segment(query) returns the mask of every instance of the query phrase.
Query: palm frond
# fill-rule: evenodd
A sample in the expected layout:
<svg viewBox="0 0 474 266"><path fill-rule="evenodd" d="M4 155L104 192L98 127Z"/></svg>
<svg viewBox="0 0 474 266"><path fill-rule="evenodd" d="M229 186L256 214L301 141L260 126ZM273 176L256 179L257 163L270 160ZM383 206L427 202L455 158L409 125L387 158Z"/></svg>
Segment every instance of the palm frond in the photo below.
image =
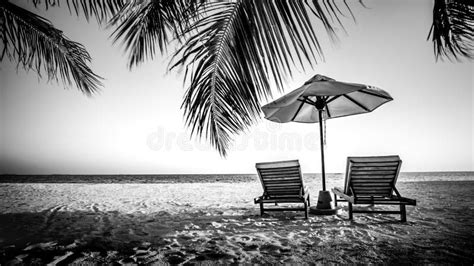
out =
<svg viewBox="0 0 474 266"><path fill-rule="evenodd" d="M92 18L94 18L101 24L106 23L124 6L127 1L125 0L66 0L66 3L70 12L74 13L78 16L83 15L88 21ZM59 7L64 0L31 0L35 6L44 5L46 9L51 7L58 6Z"/></svg>
<svg viewBox="0 0 474 266"><path fill-rule="evenodd" d="M433 23L428 36L428 40L431 36L434 47L434 52L436 59L445 58L459 60L463 57L472 60L474 57L474 2L470 0L434 0L433 17Z"/></svg>
<svg viewBox="0 0 474 266"><path fill-rule="evenodd" d="M121 39L125 46L125 50L129 55L129 69L149 59L154 59L157 46L162 54L165 51L170 39L178 36L180 31L181 33L189 21L188 18L193 15L202 1L196 0L149 0L147 1L139 0L129 2L121 8L111 20L109 25L117 27L113 33L115 43Z"/></svg>
<svg viewBox="0 0 474 266"><path fill-rule="evenodd" d="M189 85L182 105L186 119L186 123L191 129L192 134L209 140L212 146L218 150L221 155L225 156L232 140L232 135L245 131L260 115L260 101L271 95L273 85L282 91L286 80L292 73L292 68L296 65L304 69L306 63L315 64L322 55L322 50L315 32L314 17L320 20L329 35L334 36L333 24L327 14L337 17L340 10L322 6L318 4L305 4L301 1L277 1L263 0L255 1L243 0L234 2L208 3L200 10L205 13L183 33L189 37L183 45L175 54L170 69L184 67L186 71L185 80L189 78Z"/></svg>
<svg viewBox="0 0 474 266"><path fill-rule="evenodd" d="M188 39L182 49L183 57L175 64L183 64L189 56L193 62L197 62L197 66L191 77L191 83L185 95L183 106L185 110L187 125L192 128L192 134L197 134L201 137L204 133L206 137L221 154L225 156L228 149L228 145L231 141L231 133L241 131L250 123L250 119L258 114L258 92L251 80L258 79L257 74L263 72L263 67L258 60L255 65L249 65L239 68L235 66L246 63L238 61L249 56L260 57L257 50L253 49L244 51L245 44L235 44L234 35L251 35L248 31L252 29L249 19L245 19L245 6L241 3L223 3L214 4L206 8L213 15L204 17L188 30L200 30L198 34ZM268 91L270 86L265 82L262 86Z"/></svg>
<svg viewBox="0 0 474 266"><path fill-rule="evenodd" d="M71 41L65 37L61 31L53 27L49 21L7 1L0 1L0 25L2 48L2 54L7 56L10 60L18 62L18 66L21 66L28 70L33 69L41 76L43 70L46 73L48 80L61 78L65 84L70 85L74 82L76 87L86 95L90 95L98 90L101 85L100 77L94 73L87 65L91 60L90 56L81 44Z"/></svg>

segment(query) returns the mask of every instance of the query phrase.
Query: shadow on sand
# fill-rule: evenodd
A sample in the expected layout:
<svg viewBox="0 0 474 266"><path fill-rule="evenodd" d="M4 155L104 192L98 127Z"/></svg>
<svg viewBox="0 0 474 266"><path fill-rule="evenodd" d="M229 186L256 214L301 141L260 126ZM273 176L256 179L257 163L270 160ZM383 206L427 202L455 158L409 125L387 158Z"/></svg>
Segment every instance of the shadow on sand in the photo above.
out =
<svg viewBox="0 0 474 266"><path fill-rule="evenodd" d="M435 232L427 233L434 228L422 227L414 222L400 223L396 217L373 215L366 215L356 218L353 222L347 220L347 213L344 209L340 215L321 217L311 216L309 220L303 220L300 213L278 213L261 217L256 214L258 210L253 210L234 215L224 215L218 210L196 211L171 214L164 211L150 214L90 211L70 211L54 209L36 213L9 213L0 215L0 264L15 263L25 264L58 262L59 264L80 263L189 263L211 262L226 263L377 263L473 263L473 258L469 250L470 240Z"/></svg>

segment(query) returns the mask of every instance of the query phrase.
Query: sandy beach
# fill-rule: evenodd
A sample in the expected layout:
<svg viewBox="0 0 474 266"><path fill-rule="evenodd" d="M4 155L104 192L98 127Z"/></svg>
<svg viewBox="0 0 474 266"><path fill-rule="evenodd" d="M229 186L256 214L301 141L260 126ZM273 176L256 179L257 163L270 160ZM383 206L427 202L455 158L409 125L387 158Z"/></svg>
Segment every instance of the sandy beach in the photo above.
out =
<svg viewBox="0 0 474 266"><path fill-rule="evenodd" d="M474 181L399 182L398 187L404 196L416 198L419 205L408 208L408 223L399 223L399 216L375 214L356 214L354 221L349 221L346 205L334 216L312 216L304 221L302 212L273 213L262 217L251 199L261 194L261 185L257 182L217 183L135 184L12 183L0 183L0 263L97 263L220 263L422 263L451 263L472 264L474 260L474 218L472 214L474 198ZM312 201L316 202L317 192L312 191Z"/></svg>

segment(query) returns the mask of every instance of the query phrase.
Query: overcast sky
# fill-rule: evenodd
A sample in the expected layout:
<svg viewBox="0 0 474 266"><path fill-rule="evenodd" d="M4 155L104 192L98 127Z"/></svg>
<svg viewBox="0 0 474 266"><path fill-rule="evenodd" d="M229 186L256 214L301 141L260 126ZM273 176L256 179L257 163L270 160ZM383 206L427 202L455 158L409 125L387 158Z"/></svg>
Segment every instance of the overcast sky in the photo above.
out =
<svg viewBox="0 0 474 266"><path fill-rule="evenodd" d="M1 144L0 173L33 174L80 174L253 173L256 162L278 160L299 159L304 172L321 172L318 124L275 124L262 119L251 130L236 137L234 148L225 159L205 144L189 137L180 107L184 92L183 73L167 72L168 57L163 55L129 72L122 48L108 38L110 31L102 29L94 22L88 23L82 18L71 17L67 10L52 9L43 14L72 39L85 45L93 58L92 69L105 78L102 92L91 98L84 96L76 88L64 89L62 84L39 79L34 72L17 71L14 64L5 61L1 63L0 113L1 117ZM474 171L473 148L473 63L435 62L432 43L426 41L431 23L432 1L364 1L368 9L352 4L357 23L345 18L347 35L340 31L340 42L334 46L324 40L325 61L305 72L295 68L293 79L289 81L285 94L300 86L309 78L318 73L343 81L368 84L382 88L391 94L395 99L371 113L327 121L326 172L344 172L346 156L399 154L403 161L402 171Z"/></svg>

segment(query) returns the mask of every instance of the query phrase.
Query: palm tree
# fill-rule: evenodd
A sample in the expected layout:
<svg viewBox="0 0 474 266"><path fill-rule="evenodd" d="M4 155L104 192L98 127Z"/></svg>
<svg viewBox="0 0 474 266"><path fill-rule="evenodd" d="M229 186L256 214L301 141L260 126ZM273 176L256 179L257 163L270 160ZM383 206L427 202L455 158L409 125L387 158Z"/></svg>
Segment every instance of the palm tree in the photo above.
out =
<svg viewBox="0 0 474 266"><path fill-rule="evenodd" d="M338 39L333 29L337 25L343 27L340 17L350 15L355 19L349 6L344 2L337 4L333 1L317 1L239 0L222 2L205 0L107 0L103 1L69 0L67 4L70 11L83 15L88 19L93 18L116 29L113 33L114 41L122 42L129 55L129 67L133 68L146 60L153 59L157 52L166 53L169 44L177 40L179 48L173 54L170 69L184 69L188 88L182 104L187 125L195 136L206 138L224 157L234 135L246 130L260 116L260 102L271 96L273 87L280 91L287 79L291 77L293 67L314 66L323 55L316 31L315 19L320 23L331 40ZM87 67L90 57L80 44L70 41L46 20L4 0L0 5L0 36L4 46L2 55L19 62L26 68L32 68L38 71L45 69L49 78L60 76L65 82L71 84L71 76L80 90L87 94L93 93L100 85L100 78ZM468 0L434 0L433 23L428 38L432 37L436 58L460 59L464 58L473 59L473 4ZM42 3L47 7L59 5L60 0L32 0L35 7Z"/></svg>

